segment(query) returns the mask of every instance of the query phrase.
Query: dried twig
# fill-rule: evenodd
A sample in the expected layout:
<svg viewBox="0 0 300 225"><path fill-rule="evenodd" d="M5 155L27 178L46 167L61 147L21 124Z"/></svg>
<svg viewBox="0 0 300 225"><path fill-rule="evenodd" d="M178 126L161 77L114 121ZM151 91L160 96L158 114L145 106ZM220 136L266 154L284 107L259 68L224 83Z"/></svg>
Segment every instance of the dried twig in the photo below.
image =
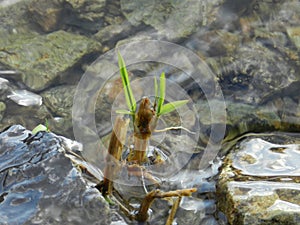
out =
<svg viewBox="0 0 300 225"><path fill-rule="evenodd" d="M166 222L166 225L171 225L174 219L176 213L181 201L182 197L181 196L177 198L173 204L171 211Z"/></svg>
<svg viewBox="0 0 300 225"><path fill-rule="evenodd" d="M189 196L198 189L194 188L190 188L192 189L185 189L177 190L173 191L163 192L157 189L158 190L154 190L148 193L143 200L140 206L140 208L136 216L136 220L141 221L146 221L148 218L148 211L151 205L156 198L165 198L176 197ZM174 212L174 216L176 212L177 211Z"/></svg>

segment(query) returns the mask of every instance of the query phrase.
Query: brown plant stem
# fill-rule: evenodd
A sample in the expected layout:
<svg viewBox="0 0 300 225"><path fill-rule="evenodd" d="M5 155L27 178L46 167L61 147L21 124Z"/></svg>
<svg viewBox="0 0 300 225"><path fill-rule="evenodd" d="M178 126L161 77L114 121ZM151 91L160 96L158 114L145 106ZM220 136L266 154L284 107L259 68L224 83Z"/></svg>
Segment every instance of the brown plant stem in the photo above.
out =
<svg viewBox="0 0 300 225"><path fill-rule="evenodd" d="M153 202L156 198L163 198L176 197L189 196L198 189L194 188L190 188L192 189L185 189L177 190L173 191L163 192L157 189L150 192L146 195L141 204L138 212L136 216L136 220L142 222L147 220L148 218L148 213L147 213Z"/></svg>
<svg viewBox="0 0 300 225"><path fill-rule="evenodd" d="M144 97L141 102L138 111L135 116L134 127L134 148L129 157L128 156L128 161L130 162L134 162L140 165L147 161L147 157L146 156L149 139L151 135L152 131L152 123L155 112L151 107L151 103L149 99L150 98Z"/></svg>
<svg viewBox="0 0 300 225"><path fill-rule="evenodd" d="M129 119L125 119L120 116L119 115L116 119L114 126L113 131L111 135L110 141L108 149L108 153L106 157L106 166L104 172L104 180L99 184L96 187L98 186L98 188L104 196L109 195L111 195L113 187L113 183L112 180L116 177L120 167L120 161L124 143L125 143L128 125L129 123Z"/></svg>
<svg viewBox="0 0 300 225"><path fill-rule="evenodd" d="M130 162L135 162L139 164L140 165L145 162L147 161L146 156L148 145L149 139L142 139L135 136L134 139L134 150L132 151L130 156L129 159Z"/></svg>

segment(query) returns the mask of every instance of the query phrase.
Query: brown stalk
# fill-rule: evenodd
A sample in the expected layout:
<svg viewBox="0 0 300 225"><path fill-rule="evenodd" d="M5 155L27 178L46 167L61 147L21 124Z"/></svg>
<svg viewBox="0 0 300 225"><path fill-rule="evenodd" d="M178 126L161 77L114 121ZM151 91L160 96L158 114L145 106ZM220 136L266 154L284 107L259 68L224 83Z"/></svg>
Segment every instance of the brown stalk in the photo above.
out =
<svg viewBox="0 0 300 225"><path fill-rule="evenodd" d="M112 180L117 176L120 166L120 162L123 148L123 144L125 143L128 125L129 123L129 119L125 119L120 116L119 115L116 119L110 141L108 149L108 153L106 159L106 166L104 172L104 179L101 183L97 185L97 187L101 192L104 196L109 195L111 195L113 187L112 182L113 184Z"/></svg>
<svg viewBox="0 0 300 225"><path fill-rule="evenodd" d="M151 103L149 99L150 98L144 97L141 102L139 108L138 112L136 114L134 124L134 148L129 157L128 156L128 161L131 162L135 162L139 164L140 165L145 162L147 161L146 155L149 139L151 135L152 131L152 120L155 114L155 112L151 107Z"/></svg>

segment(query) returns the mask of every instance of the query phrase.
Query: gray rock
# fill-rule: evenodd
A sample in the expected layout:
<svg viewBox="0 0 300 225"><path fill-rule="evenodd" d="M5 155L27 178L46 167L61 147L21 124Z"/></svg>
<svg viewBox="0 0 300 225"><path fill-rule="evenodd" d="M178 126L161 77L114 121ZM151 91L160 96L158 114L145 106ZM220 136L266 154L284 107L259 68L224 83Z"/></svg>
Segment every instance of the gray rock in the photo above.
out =
<svg viewBox="0 0 300 225"><path fill-rule="evenodd" d="M32 29L32 23L28 17L28 13L27 6L30 1L31 0L22 0L18 1L14 1L17 3L13 4L8 4L4 7L0 7L0 22L1 26L0 28L1 38L1 42L2 42L11 34L23 34L21 35L30 34L36 34L37 32ZM13 0L8 2L13 3ZM4 32L3 36L2 37L2 32Z"/></svg>
<svg viewBox="0 0 300 225"><path fill-rule="evenodd" d="M226 142L227 141L233 140L246 133L253 132L259 133L263 132L278 131L278 130L288 132L299 132L300 128L300 121L299 117L300 113L300 108L297 102L288 97L283 98L279 97L278 98L274 98L267 103L262 105L256 106L250 104L238 103L230 101L226 101L226 115L220 115L220 117L225 116L226 118L226 133L217 133L211 140L217 140L221 139L224 145L222 151L226 153L231 150L226 145L233 146ZM210 114L212 110L218 110L218 105L222 106L223 103L217 100L213 100L209 103L215 107L212 109L206 101L197 101L197 109L199 114L201 141L207 144L208 138L211 134L211 126L218 126L218 121L221 121L221 118L212 118Z"/></svg>
<svg viewBox="0 0 300 225"><path fill-rule="evenodd" d="M72 110L74 94L76 90L76 86L72 85L64 85L51 88L43 92L42 93L43 100L45 105L50 111L52 116L48 120L49 125L51 130L52 131L58 134L71 138L73 137L72 114Z"/></svg>
<svg viewBox="0 0 300 225"><path fill-rule="evenodd" d="M211 23L216 17L216 6L222 2L222 0L206 1L197 1L193 0L185 1L172 1L168 0L160 1L134 0L136 1L121 0L121 8L126 17L132 24L136 26L142 23L152 26L157 30L158 34L170 40L187 37L197 29L200 25L207 25L207 23Z"/></svg>
<svg viewBox="0 0 300 225"><path fill-rule="evenodd" d="M14 124L22 124L26 126L32 130L36 125L40 123L44 124L46 119L51 117L50 113L46 106L42 104L41 96L25 90L20 90L14 83L0 77L0 110L0 119L1 117L0 129L3 129Z"/></svg>
<svg viewBox="0 0 300 225"><path fill-rule="evenodd" d="M65 141L52 133L40 132L33 136L30 131L19 125L15 125L0 134L0 138L1 148L0 153L1 157L0 162L0 213L1 223L6 224L38 224L42 221L43 224L100 224L110 224L110 211L107 203L99 192L88 183L79 169L75 167L72 161L67 155L71 149L65 145Z"/></svg>
<svg viewBox="0 0 300 225"><path fill-rule="evenodd" d="M5 115L2 120L0 124L0 129L3 129L7 127L17 123L26 126L30 129L33 129L38 123L44 124L47 119L51 117L51 115L49 111L44 105L38 106L26 106L28 107L21 106L10 100L6 102L5 101L6 106ZM6 116L8 111L10 116Z"/></svg>
<svg viewBox="0 0 300 225"><path fill-rule="evenodd" d="M214 72L219 76L221 84L224 88L223 91L224 95L236 100L242 101L248 103L259 103L263 102L265 98L274 95L290 86L295 82L299 80L299 76L297 75L294 67L280 55L262 45L261 43L256 42L252 42L239 47L237 52L235 52L234 56L217 58L215 62L209 61L210 65Z"/></svg>
<svg viewBox="0 0 300 225"><path fill-rule="evenodd" d="M64 18L63 18L65 11L63 6L62 1L58 0L50 1L40 1L32 0L28 6L28 10L31 16L33 22L39 25L41 29L45 32L49 32L57 30L63 27L64 23Z"/></svg>
<svg viewBox="0 0 300 225"><path fill-rule="evenodd" d="M94 0L90 1L82 0L78 1L72 0L63 0L47 1L33 0L29 3L28 8L29 14L30 14L34 23L38 24L43 31L48 32L54 31L60 29L73 28L71 29L84 31L90 33L94 33L98 31L104 24L104 15L106 0Z"/></svg>
<svg viewBox="0 0 300 225"><path fill-rule="evenodd" d="M71 117L71 111L73 100L74 95L76 88L76 86L70 85L67 85L63 86L58 86L47 90L43 92L42 91L42 95L44 103L50 111L54 114L58 116L65 117Z"/></svg>
<svg viewBox="0 0 300 225"><path fill-rule="evenodd" d="M86 37L69 33L64 31L58 31L47 35L37 36L31 36L31 37L19 35L20 36L14 35L10 41L10 44L0 41L1 50L0 53L0 62L21 72L21 80L31 89L36 90L40 90L44 89L53 83L62 76L68 76L67 71L80 61L83 57L100 50L100 44Z"/></svg>
<svg viewBox="0 0 300 225"><path fill-rule="evenodd" d="M235 224L244 225L252 224L256 225L283 224L299 224L300 218L300 203L299 199L300 185L298 184L300 167L297 161L299 157L299 135L287 136L289 135L277 133L278 134L254 135L246 135L243 140L235 145L232 150L225 159L219 178L217 191L218 201L218 207L226 214L229 224Z"/></svg>
<svg viewBox="0 0 300 225"><path fill-rule="evenodd" d="M108 44L110 48L114 47L114 46L119 39L123 38L128 37L132 28L132 26L131 25L127 23L122 23L124 24L115 24L107 26L102 29L99 30L94 36L95 39L102 43Z"/></svg>
<svg viewBox="0 0 300 225"><path fill-rule="evenodd" d="M35 105L40 106L42 103L42 98L40 95L30 92L26 90L14 90L16 91L11 91L13 92L9 95L7 97L16 103L23 106L30 106Z"/></svg>

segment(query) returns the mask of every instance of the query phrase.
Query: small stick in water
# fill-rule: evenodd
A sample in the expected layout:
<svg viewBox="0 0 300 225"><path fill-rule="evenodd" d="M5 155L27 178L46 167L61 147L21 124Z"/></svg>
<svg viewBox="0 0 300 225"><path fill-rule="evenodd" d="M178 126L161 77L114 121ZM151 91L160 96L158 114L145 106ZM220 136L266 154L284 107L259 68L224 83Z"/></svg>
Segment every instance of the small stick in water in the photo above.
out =
<svg viewBox="0 0 300 225"><path fill-rule="evenodd" d="M141 222L146 221L148 218L148 211L155 198L164 198L177 197L181 198L183 196L190 196L194 191L195 193L197 189L195 188L191 188L189 189L176 190L174 191L163 192L157 189L158 190L154 190L148 193L143 200L140 206L140 208L136 216L136 219ZM173 219L174 217L180 202L175 203L176 204L178 204L173 210ZM171 218L167 220L171 220L172 218Z"/></svg>

